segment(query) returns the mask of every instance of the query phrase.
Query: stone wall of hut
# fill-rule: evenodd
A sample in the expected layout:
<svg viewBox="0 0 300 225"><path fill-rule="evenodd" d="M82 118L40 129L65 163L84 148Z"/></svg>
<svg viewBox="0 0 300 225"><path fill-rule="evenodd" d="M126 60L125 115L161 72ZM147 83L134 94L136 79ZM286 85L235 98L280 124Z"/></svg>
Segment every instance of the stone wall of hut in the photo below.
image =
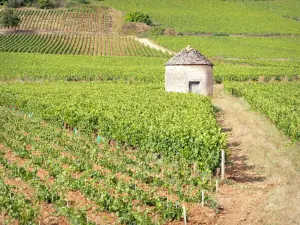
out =
<svg viewBox="0 0 300 225"><path fill-rule="evenodd" d="M166 66L165 79L165 90L168 92L179 92L184 93L193 92L199 94L205 95L209 95L209 96L213 95L213 67L208 65L176 65L174 66ZM199 81L199 86L198 84Z"/></svg>

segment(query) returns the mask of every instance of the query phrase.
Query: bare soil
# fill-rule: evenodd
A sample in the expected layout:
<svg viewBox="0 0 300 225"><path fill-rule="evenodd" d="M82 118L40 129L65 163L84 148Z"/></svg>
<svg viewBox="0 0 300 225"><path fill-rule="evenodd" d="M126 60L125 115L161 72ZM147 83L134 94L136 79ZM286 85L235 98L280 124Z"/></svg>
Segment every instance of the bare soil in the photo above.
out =
<svg viewBox="0 0 300 225"><path fill-rule="evenodd" d="M69 204L73 206L74 207L80 207L78 208L86 207L88 220L100 225L109 224L114 224L114 222L118 220L117 219L116 215L111 213L105 212L98 212L97 210L98 208L94 202L87 199L81 192L77 191L73 192L74 191L69 191L66 195L66 199L68 200Z"/></svg>
<svg viewBox="0 0 300 225"><path fill-rule="evenodd" d="M176 54L176 52L169 50L159 45L152 40L151 40L147 38L140 38L133 36L135 40L136 40L145 45L146 46L150 46L148 47L153 48L157 50L161 50L163 52L167 52L172 55Z"/></svg>
<svg viewBox="0 0 300 225"><path fill-rule="evenodd" d="M37 205L40 209L41 214L37 219L37 223L43 225L68 225L67 219L63 216L58 216L55 208L52 204L48 204L44 202L36 202L35 197L35 193L36 195L34 188L20 178L10 178L4 177L4 180L5 184L14 187L14 192L17 193L25 195L27 199L28 199L33 202L32 203ZM14 156L10 149L6 148L3 144L0 143L0 151L8 153L5 156L8 161L15 163L22 162L20 161L24 160L16 156ZM7 214L6 216L5 212L0 215L0 224L5 224L6 219L11 219L10 223L8 224L19 224L17 220L10 218ZM4 168L3 171L1 172L4 172Z"/></svg>

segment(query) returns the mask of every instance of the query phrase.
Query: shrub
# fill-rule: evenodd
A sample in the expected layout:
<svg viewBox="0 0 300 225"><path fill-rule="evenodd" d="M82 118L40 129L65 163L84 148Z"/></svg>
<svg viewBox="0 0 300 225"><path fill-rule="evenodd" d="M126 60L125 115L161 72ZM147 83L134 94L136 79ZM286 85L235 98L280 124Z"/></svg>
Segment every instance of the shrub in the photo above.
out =
<svg viewBox="0 0 300 225"><path fill-rule="evenodd" d="M151 36L156 36L163 35L165 30L164 28L159 27L155 26L157 27L153 27L148 31L148 35Z"/></svg>
<svg viewBox="0 0 300 225"><path fill-rule="evenodd" d="M63 0L38 0L38 4L39 8L43 9L47 9L61 7L65 6L65 1Z"/></svg>
<svg viewBox="0 0 300 225"><path fill-rule="evenodd" d="M79 0L77 1L81 4L90 4L90 1L88 0Z"/></svg>
<svg viewBox="0 0 300 225"><path fill-rule="evenodd" d="M11 8L15 8L27 6L35 6L37 1L38 0L0 0L0 5L6 4L7 6Z"/></svg>
<svg viewBox="0 0 300 225"><path fill-rule="evenodd" d="M43 9L54 8L54 2L51 0L38 0L38 2L39 8Z"/></svg>
<svg viewBox="0 0 300 225"><path fill-rule="evenodd" d="M5 7L3 11L1 12L0 17L0 24L5 27L15 27L19 25L21 21L15 9L13 9Z"/></svg>
<svg viewBox="0 0 300 225"><path fill-rule="evenodd" d="M229 34L227 33L218 32L214 32L213 35L214 36L229 36Z"/></svg>
<svg viewBox="0 0 300 225"><path fill-rule="evenodd" d="M146 23L148 25L152 25L152 22L149 15L143 13L139 11L131 11L126 14L126 16L125 20L129 22L139 22Z"/></svg>
<svg viewBox="0 0 300 225"><path fill-rule="evenodd" d="M23 6L27 5L26 4L24 0L9 0L7 1L7 5L8 7L17 8Z"/></svg>

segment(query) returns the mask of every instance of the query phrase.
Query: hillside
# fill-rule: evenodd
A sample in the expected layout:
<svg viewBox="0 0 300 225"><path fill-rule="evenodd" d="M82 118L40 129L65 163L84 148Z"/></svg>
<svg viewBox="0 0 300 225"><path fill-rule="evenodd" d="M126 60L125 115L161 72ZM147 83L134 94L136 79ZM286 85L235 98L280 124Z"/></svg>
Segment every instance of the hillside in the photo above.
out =
<svg viewBox="0 0 300 225"><path fill-rule="evenodd" d="M115 0L105 0L103 4L114 7L123 11L138 10L149 14L154 21L164 27L172 28L179 32L197 34L215 33L236 34L300 34L299 21L300 10L299 5L299 1L295 0L254 1L252 0L239 1L231 0L227 1L213 0L189 0L185 1L175 0L171 2L166 0L125 0L121 1Z"/></svg>

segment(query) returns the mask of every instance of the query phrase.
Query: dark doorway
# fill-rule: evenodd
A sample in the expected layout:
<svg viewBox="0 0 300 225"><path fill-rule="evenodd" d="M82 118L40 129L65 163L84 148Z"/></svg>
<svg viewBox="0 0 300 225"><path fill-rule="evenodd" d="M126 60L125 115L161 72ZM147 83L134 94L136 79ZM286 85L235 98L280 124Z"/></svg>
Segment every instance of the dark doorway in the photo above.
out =
<svg viewBox="0 0 300 225"><path fill-rule="evenodd" d="M199 94L200 92L200 82L194 81L193 82L189 82L189 92L194 93L195 93Z"/></svg>

